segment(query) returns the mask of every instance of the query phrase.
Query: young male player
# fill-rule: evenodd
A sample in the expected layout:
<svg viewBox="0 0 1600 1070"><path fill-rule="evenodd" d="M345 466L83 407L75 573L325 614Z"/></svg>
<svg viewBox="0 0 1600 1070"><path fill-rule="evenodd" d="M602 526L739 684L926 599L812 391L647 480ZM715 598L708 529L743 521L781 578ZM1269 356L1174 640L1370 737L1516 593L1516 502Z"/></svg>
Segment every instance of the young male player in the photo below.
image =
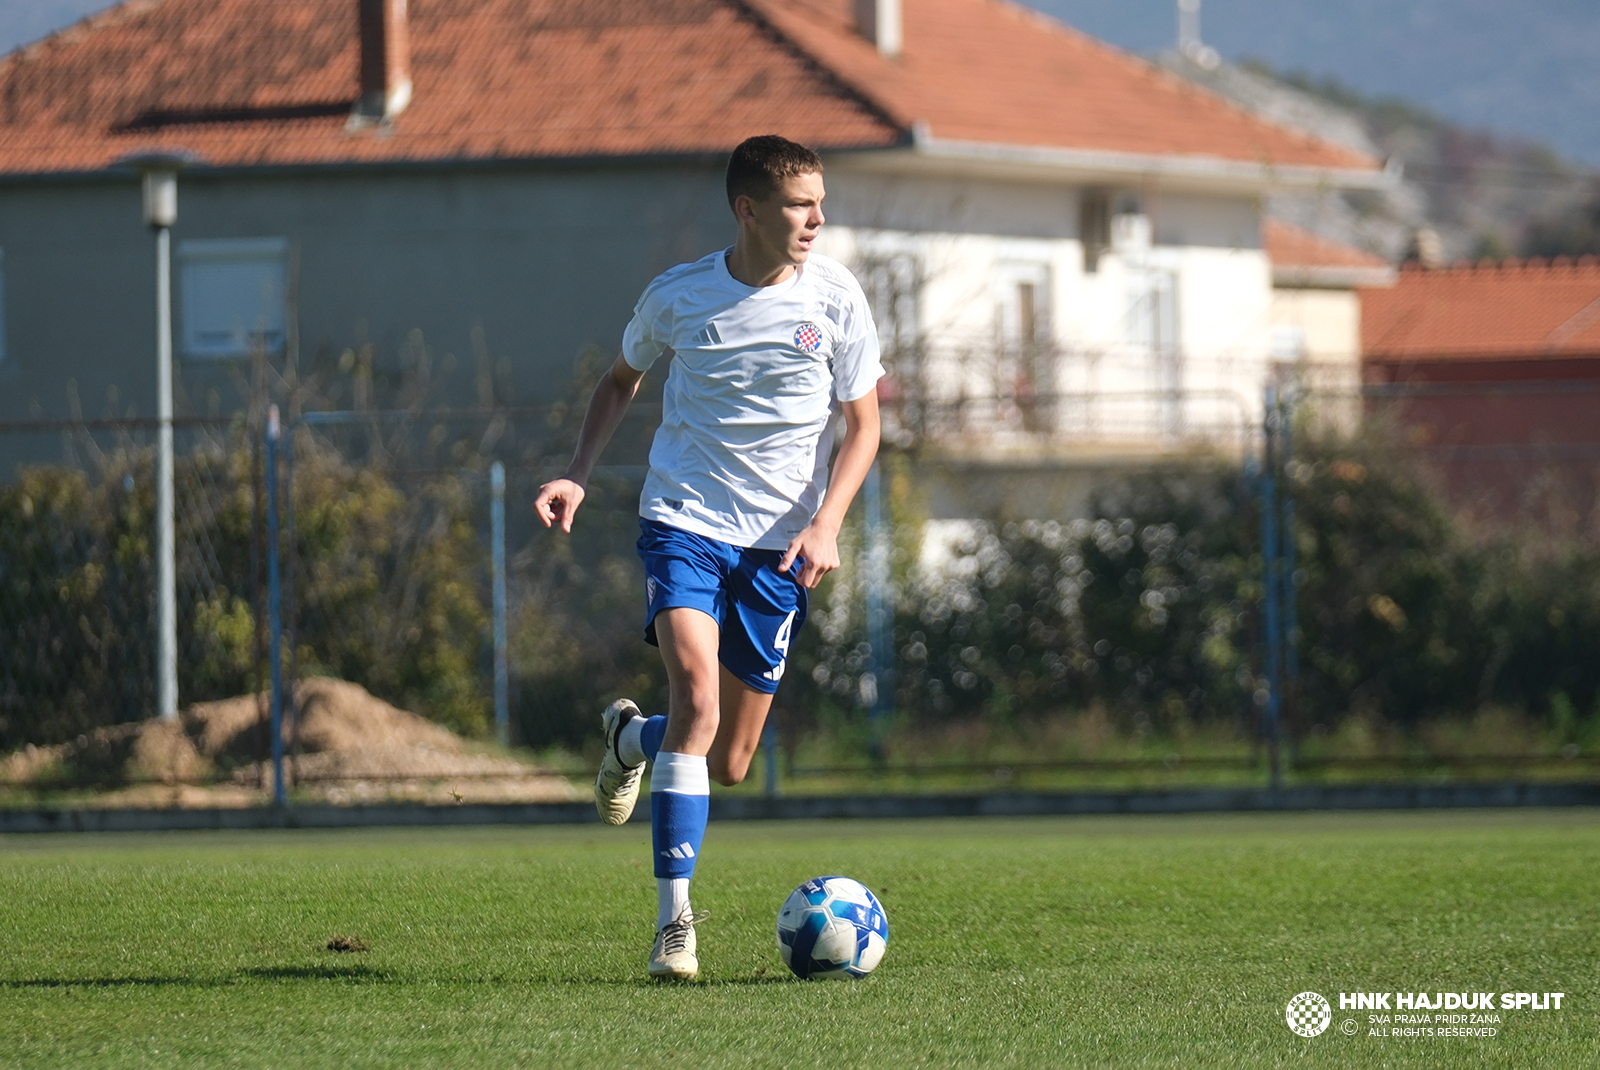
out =
<svg viewBox="0 0 1600 1070"><path fill-rule="evenodd" d="M622 352L592 394L572 462L563 476L541 487L534 506L543 522L569 532L592 470L648 368L669 348L674 352L642 497L639 550L646 571L646 640L659 646L669 680L669 711L647 719L625 698L602 713L606 749L594 787L603 820L620 826L632 813L646 762L653 762L651 813L659 908L649 974L657 978L692 979L699 973L689 887L707 823L710 778L729 786L743 780L807 607L806 591L839 564L837 536L847 508L873 462L880 437L875 385L882 373L875 325L860 285L840 263L810 252L823 221L823 163L813 151L775 135L750 138L735 148L727 167L727 196L738 226L734 246L664 272L646 288L624 333ZM842 413L846 432L828 478L835 413Z"/></svg>

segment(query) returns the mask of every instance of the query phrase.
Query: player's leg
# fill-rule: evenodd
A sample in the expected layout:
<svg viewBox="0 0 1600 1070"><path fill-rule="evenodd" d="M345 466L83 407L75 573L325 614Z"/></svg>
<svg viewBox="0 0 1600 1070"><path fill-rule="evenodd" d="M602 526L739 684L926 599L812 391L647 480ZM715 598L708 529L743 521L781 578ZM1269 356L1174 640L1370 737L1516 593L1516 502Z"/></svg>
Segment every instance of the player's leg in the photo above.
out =
<svg viewBox="0 0 1600 1070"><path fill-rule="evenodd" d="M669 710L660 751L707 756L717 735L721 708L720 699L721 669L718 660L722 626L714 616L696 609L676 607L660 610L655 619L656 632L669 683Z"/></svg>
<svg viewBox="0 0 1600 1070"><path fill-rule="evenodd" d="M669 682L669 712L653 766L651 789L652 842L658 890L657 940L648 966L651 976L690 980L698 974L697 946L689 887L703 842L709 810L709 781L706 755L716 739L720 717L719 698L720 672L717 657L721 629L715 618L695 608L671 608L660 611L653 622Z"/></svg>
<svg viewBox="0 0 1600 1070"><path fill-rule="evenodd" d="M656 623L659 613L674 608L698 609L718 622L726 604L722 581L729 563L728 548L709 539L643 519L637 548L646 572L646 608L644 638L653 645L659 645ZM602 713L605 747L593 789L598 810L606 824L622 825L631 817L647 762L654 761L663 744L667 716L644 717L633 702L621 698Z"/></svg>
<svg viewBox="0 0 1600 1070"><path fill-rule="evenodd" d="M761 739L763 729L774 697L772 693L747 685L724 666L721 670L720 695L720 718L716 736L707 757L710 779L729 787L742 782Z"/></svg>
<svg viewBox="0 0 1600 1070"><path fill-rule="evenodd" d="M719 727L708 756L710 777L725 786L742 782L759 743L772 701L786 668L790 646L807 617L807 591L795 580L795 571L781 575L775 568L782 556L780 551L745 549L728 580L728 609L724 616L719 657L721 664Z"/></svg>

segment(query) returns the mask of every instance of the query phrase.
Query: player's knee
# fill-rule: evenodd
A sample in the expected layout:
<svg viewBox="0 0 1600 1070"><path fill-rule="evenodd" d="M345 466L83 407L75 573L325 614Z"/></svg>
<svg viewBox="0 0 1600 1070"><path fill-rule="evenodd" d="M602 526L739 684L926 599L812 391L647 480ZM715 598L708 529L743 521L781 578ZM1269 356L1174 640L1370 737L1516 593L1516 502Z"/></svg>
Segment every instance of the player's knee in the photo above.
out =
<svg viewBox="0 0 1600 1070"><path fill-rule="evenodd" d="M711 777L718 784L727 787L735 786L745 780L749 766L749 760L747 756L743 761L732 758L722 761L711 763L708 770Z"/></svg>
<svg viewBox="0 0 1600 1070"><path fill-rule="evenodd" d="M720 712L719 682L714 675L703 680L691 678L674 687L672 696L674 713L682 709L684 715L694 720L709 720L715 724Z"/></svg>

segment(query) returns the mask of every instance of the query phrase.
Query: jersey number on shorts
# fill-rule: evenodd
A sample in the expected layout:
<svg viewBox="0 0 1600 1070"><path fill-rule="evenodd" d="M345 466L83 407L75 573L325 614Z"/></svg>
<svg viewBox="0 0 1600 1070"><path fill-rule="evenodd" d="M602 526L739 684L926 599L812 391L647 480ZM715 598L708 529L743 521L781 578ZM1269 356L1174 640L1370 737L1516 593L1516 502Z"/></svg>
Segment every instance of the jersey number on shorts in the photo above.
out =
<svg viewBox="0 0 1600 1070"><path fill-rule="evenodd" d="M792 625L796 612L792 610L786 617L774 637L773 646L780 656L777 666L763 675L767 678L776 681L781 679L785 671L788 651L790 646Z"/></svg>

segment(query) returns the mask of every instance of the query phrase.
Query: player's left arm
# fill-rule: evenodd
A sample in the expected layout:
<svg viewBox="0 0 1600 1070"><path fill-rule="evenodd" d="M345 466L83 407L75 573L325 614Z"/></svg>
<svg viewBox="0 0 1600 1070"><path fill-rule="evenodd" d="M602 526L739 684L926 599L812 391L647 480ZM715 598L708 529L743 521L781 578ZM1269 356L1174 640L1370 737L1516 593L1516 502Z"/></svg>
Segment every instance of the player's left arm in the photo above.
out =
<svg viewBox="0 0 1600 1070"><path fill-rule="evenodd" d="M880 420L876 389L857 399L840 403L847 428L842 443L834 460L827 490L823 503L808 526L790 542L779 565L779 572L787 572L797 559L803 559L803 566L797 580L806 588L814 588L824 575L839 567L838 534L849 506L862 484L876 456L880 438Z"/></svg>

